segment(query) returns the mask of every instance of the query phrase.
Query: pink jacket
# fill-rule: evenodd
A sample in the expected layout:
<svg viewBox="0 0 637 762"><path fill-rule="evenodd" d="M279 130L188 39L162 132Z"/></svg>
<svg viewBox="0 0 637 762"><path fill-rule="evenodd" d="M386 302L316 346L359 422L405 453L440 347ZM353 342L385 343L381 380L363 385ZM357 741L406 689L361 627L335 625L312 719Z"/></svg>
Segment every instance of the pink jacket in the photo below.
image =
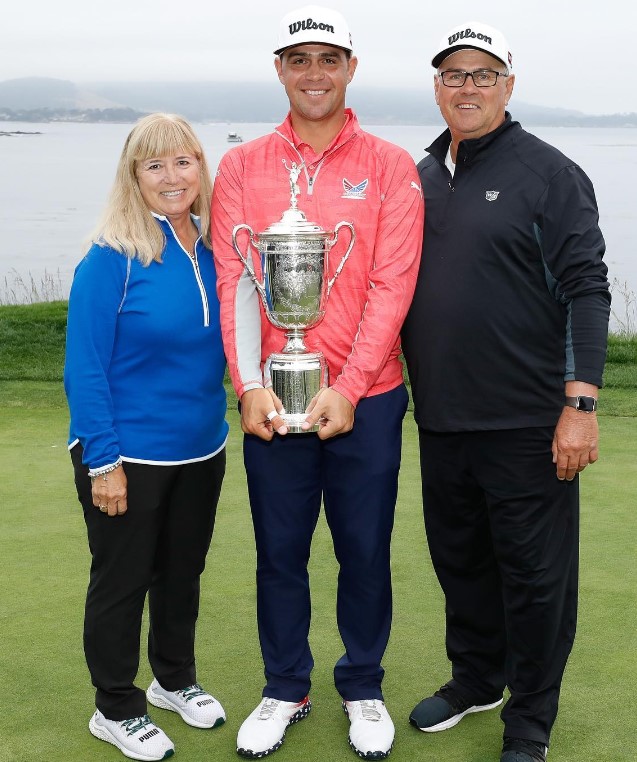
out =
<svg viewBox="0 0 637 762"><path fill-rule="evenodd" d="M222 333L231 379L239 397L249 389L264 385L263 366L269 354L281 351L285 343L284 331L271 325L264 314L259 297L232 245L232 231L235 225L247 222L255 233L261 233L290 207L289 166L305 162L299 180L298 206L309 220L330 231L340 221L353 222L357 241L330 294L324 319L305 334L308 351L322 351L329 366L329 385L356 406L361 398L387 392L402 383L399 332L413 295L420 259L424 218L424 202L419 178L412 158L401 148L361 130L355 115L348 108L346 124L330 146L319 156L293 132L289 116L273 133L230 150L221 161L215 182L212 204L212 239L218 277ZM344 227L329 255L329 274L332 278L349 242L349 231ZM250 246L257 277L262 278L256 251ZM248 235L241 233L239 239L245 253Z"/></svg>

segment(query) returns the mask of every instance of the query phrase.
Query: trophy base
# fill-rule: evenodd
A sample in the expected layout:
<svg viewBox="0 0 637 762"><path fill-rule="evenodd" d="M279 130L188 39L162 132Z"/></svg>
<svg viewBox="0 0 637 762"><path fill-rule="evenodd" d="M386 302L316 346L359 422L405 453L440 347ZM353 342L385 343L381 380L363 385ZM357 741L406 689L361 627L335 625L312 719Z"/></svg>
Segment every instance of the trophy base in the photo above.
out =
<svg viewBox="0 0 637 762"><path fill-rule="evenodd" d="M308 415L306 413L300 414L288 414L286 413L281 416L283 419L288 429L288 433L298 434L299 433L303 434L317 432L319 431L320 427L318 423L314 426L308 429L303 429L302 425Z"/></svg>
<svg viewBox="0 0 637 762"><path fill-rule="evenodd" d="M273 391L282 402L285 412L282 416L290 433L310 433L319 431L320 427L318 423L311 428L306 430L300 427L307 417L307 409L313 399L323 386L327 385L328 373L327 366L323 354L319 352L313 353L291 354L283 353L270 355L268 362Z"/></svg>

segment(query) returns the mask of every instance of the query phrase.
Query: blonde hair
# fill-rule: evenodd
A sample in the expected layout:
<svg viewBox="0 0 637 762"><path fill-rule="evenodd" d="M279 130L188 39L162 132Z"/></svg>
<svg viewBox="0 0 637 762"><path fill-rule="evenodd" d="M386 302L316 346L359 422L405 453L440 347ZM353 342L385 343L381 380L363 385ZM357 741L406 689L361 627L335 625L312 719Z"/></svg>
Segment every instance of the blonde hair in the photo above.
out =
<svg viewBox="0 0 637 762"><path fill-rule="evenodd" d="M191 207L191 212L200 217L201 234L204 243L210 250L210 206L212 187L209 170L202 147L191 126L181 117L173 114L155 113L140 119L127 137L118 163L115 179L106 208L98 224L89 237L89 242L108 246L130 257L137 257L145 267L153 261L161 262L161 257L166 241L163 231L149 211L140 191L136 173L140 162L153 158L189 153L197 157L200 169L200 193Z"/></svg>

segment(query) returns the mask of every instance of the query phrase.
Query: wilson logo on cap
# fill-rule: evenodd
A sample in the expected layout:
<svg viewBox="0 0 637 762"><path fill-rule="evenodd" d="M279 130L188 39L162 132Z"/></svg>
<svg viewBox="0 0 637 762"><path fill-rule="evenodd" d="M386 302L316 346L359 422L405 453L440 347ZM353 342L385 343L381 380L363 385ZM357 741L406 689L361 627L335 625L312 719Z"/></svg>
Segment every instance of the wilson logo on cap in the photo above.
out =
<svg viewBox="0 0 637 762"><path fill-rule="evenodd" d="M432 65L437 69L446 57L463 50L471 49L482 50L499 60L508 67L510 75L512 67L512 58L507 41L502 33L496 29L482 22L476 21L469 21L455 27L448 31L446 35L442 38L435 54L432 59Z"/></svg>
<svg viewBox="0 0 637 762"><path fill-rule="evenodd" d="M278 43L274 52L277 56L286 48L304 44L324 44L352 51L351 37L347 23L340 13L332 9L316 5L308 5L290 12L281 19L278 32Z"/></svg>
<svg viewBox="0 0 637 762"><path fill-rule="evenodd" d="M316 22L311 18L306 19L308 20L296 21L289 25L289 32L291 36L298 32L304 30L316 30L325 31L334 34L335 30L333 25L320 22Z"/></svg>
<svg viewBox="0 0 637 762"><path fill-rule="evenodd" d="M454 34L448 38L448 41L450 46L456 42L461 39L467 39L471 38L480 40L489 44L492 45L492 38L488 36L478 32L473 32L471 28L467 28L467 29Z"/></svg>

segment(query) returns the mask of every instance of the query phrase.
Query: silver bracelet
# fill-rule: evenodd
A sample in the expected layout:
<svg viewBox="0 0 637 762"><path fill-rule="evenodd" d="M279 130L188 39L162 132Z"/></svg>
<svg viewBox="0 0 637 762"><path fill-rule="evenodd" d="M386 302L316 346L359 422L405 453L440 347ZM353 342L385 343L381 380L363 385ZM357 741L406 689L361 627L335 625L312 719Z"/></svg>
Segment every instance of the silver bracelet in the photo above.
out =
<svg viewBox="0 0 637 762"><path fill-rule="evenodd" d="M108 465L92 469L89 469L88 475L92 479L102 476L106 482L106 474L110 473L118 468L122 465L122 458L118 457L117 461L115 463Z"/></svg>

